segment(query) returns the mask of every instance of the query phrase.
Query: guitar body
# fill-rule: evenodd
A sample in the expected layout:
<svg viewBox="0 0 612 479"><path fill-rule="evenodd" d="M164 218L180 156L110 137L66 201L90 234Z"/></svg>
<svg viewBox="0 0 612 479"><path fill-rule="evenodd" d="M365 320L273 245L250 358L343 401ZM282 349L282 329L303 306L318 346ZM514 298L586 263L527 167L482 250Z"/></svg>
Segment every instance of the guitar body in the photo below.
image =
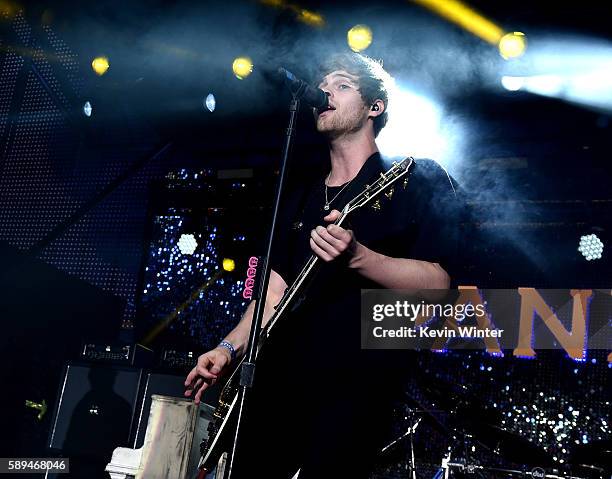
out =
<svg viewBox="0 0 612 479"><path fill-rule="evenodd" d="M229 377L220 395L219 403L213 415L213 420L209 423L208 437L201 445L200 473L197 479L204 479L216 466L217 470L216 479L225 479L225 463L233 445L233 441L239 406L238 402L239 392L240 371L243 360L241 360ZM292 285L286 290L273 315L260 333L257 349L258 354L278 320L285 317L300 301L303 297L308 284L313 278L319 259L316 255L312 255L305 265ZM365 205L375 198L400 178L409 172L414 160L410 157L399 163L395 163L387 172L381 174L358 195L346 204L335 224L340 225L351 212Z"/></svg>
<svg viewBox="0 0 612 479"><path fill-rule="evenodd" d="M213 414L213 419L208 426L208 437L200 444L201 456L199 467L201 471L197 479L204 479L213 469L217 468L215 479L224 479L224 471L228 453L232 448L237 417L238 409L239 376L240 368L245 359L241 359L236 366L227 380L220 394L218 404ZM202 476L202 471L206 472Z"/></svg>

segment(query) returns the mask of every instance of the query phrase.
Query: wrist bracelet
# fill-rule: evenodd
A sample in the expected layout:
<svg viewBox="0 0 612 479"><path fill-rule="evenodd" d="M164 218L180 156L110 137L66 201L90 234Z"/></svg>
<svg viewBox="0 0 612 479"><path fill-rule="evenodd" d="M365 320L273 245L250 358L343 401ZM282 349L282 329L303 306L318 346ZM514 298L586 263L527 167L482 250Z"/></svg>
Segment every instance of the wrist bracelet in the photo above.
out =
<svg viewBox="0 0 612 479"><path fill-rule="evenodd" d="M218 345L218 347L224 348L228 350L230 353L231 359L234 360L236 356L236 352L234 346L229 342L225 340L222 340Z"/></svg>

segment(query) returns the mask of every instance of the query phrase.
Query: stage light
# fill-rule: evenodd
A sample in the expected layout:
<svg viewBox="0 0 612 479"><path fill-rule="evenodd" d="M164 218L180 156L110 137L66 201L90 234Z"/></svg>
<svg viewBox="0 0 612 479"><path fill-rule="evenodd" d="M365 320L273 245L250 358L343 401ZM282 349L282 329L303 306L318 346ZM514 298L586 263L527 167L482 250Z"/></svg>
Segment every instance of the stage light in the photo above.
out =
<svg viewBox="0 0 612 479"><path fill-rule="evenodd" d="M474 34L491 44L497 45L504 34L503 29L465 4L457 0L412 0L416 3L425 7Z"/></svg>
<svg viewBox="0 0 612 479"><path fill-rule="evenodd" d="M523 87L525 83L525 79L522 77L506 76L501 77L501 83L504 88L509 91L519 91Z"/></svg>
<svg viewBox="0 0 612 479"><path fill-rule="evenodd" d="M7 0L0 0L0 13L5 15L9 17L13 17L20 9L21 7L17 4Z"/></svg>
<svg viewBox="0 0 612 479"><path fill-rule="evenodd" d="M224 271L230 272L234 270L235 268L235 261L232 259L228 258L224 258L222 262L222 266Z"/></svg>
<svg viewBox="0 0 612 479"><path fill-rule="evenodd" d="M563 79L556 75L538 75L526 78L524 87L526 90L546 96L556 96L562 93L563 87Z"/></svg>
<svg viewBox="0 0 612 479"><path fill-rule="evenodd" d="M360 52L368 48L372 42L373 37L371 29L366 25L356 25L348 30L347 37L347 41L349 46L352 50L356 52Z"/></svg>
<svg viewBox="0 0 612 479"><path fill-rule="evenodd" d="M260 0L261 3L274 8L288 10L294 13L297 20L310 26L319 28L325 25L325 19L321 14L304 8L297 4L287 2L283 0Z"/></svg>
<svg viewBox="0 0 612 479"><path fill-rule="evenodd" d="M181 253L185 255L192 255L198 245L198 244L193 234L182 234L178 242L178 246Z"/></svg>
<svg viewBox="0 0 612 479"><path fill-rule="evenodd" d="M409 155L440 159L445 156L447 145L447 140L441 129L441 109L429 99L406 90L395 88L391 90L389 101L390 105L388 123L381 131L377 140L381 153L388 157L397 157Z"/></svg>
<svg viewBox="0 0 612 479"><path fill-rule="evenodd" d="M499 42L498 47L500 55L505 59L517 58L521 56L525 53L527 41L523 32L512 32L504 35Z"/></svg>
<svg viewBox="0 0 612 479"><path fill-rule="evenodd" d="M211 112L215 111L216 105L216 100L213 94L211 93L207 95L207 96L204 103L207 109Z"/></svg>
<svg viewBox="0 0 612 479"><path fill-rule="evenodd" d="M324 26L325 22L324 18L319 14L315 12L304 9L299 9L297 16L298 21L311 26L316 27L320 27Z"/></svg>
<svg viewBox="0 0 612 479"><path fill-rule="evenodd" d="M93 109L92 110L92 106L88 100L83 106L82 110L86 117L91 117Z"/></svg>
<svg viewBox="0 0 612 479"><path fill-rule="evenodd" d="M527 76L523 77L519 76L502 76L501 81L502 86L507 90L512 91L524 90L532 93L536 93L545 96L556 96L560 94L564 87L562 79L555 75L538 75L534 76Z"/></svg>
<svg viewBox="0 0 612 479"><path fill-rule="evenodd" d="M104 57L98 57L93 60L91 64L93 69L97 75L101 76L105 74L109 68L109 62L108 58Z"/></svg>
<svg viewBox="0 0 612 479"><path fill-rule="evenodd" d="M594 234L587 235L581 236L578 251L589 261L596 259L600 259L602 256L604 246L601 240Z"/></svg>
<svg viewBox="0 0 612 479"><path fill-rule="evenodd" d="M234 74L237 78L241 80L245 78L250 75L253 69L253 64L250 58L246 57L239 57L234 60L232 67Z"/></svg>
<svg viewBox="0 0 612 479"><path fill-rule="evenodd" d="M599 40L571 38L552 38L540 39L532 44L524 58L515 62L504 63L502 75L520 77L524 78L524 84L521 89L535 94L552 97L601 110L612 111L612 46Z"/></svg>

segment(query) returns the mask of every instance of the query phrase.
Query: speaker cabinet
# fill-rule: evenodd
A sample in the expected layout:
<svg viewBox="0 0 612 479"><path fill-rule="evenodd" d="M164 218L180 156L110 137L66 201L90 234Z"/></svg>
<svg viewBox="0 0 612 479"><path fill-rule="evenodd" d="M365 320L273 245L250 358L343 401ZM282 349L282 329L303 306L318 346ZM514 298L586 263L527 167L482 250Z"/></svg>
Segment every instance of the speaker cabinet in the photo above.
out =
<svg viewBox="0 0 612 479"><path fill-rule="evenodd" d="M59 451L70 457L74 456L89 457L102 460L110 459L113 449L119 446L128 446L133 433L134 417L142 384L143 374L141 369L119 366L95 365L73 362L68 362L65 367L54 411L53 422L49 433L48 448Z"/></svg>

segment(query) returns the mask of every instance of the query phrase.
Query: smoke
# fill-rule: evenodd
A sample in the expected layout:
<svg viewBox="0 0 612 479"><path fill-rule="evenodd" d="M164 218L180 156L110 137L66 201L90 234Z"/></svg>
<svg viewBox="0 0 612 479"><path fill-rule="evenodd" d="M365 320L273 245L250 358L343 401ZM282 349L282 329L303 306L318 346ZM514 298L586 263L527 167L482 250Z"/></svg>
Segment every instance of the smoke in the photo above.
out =
<svg viewBox="0 0 612 479"><path fill-rule="evenodd" d="M428 13L408 4L385 7L359 7L348 9L342 5L325 5L320 10L326 21L325 27L317 28L297 22L294 11L276 8L256 2L226 2L216 1L197 4L187 2L134 4L124 4L108 0L56 15L58 23L66 26L65 33L70 36L70 45L78 45L79 53L86 61L98 55L108 55L111 65L106 83L114 81L119 87L139 82L138 89L152 88L157 92L160 109L172 108L172 103L190 102L214 89L220 92L221 102L219 114L262 114L270 105L270 97L275 92L262 72L283 65L308 78L320 59L334 52L347 50L346 31L356 23L367 23L374 31L374 41L367 54L383 60L386 67L394 76L417 83L421 88L434 94L455 95L478 83L486 76L497 59L490 46L475 40ZM249 56L255 64L253 75L241 82L234 78L231 69L233 59L239 56ZM202 105L200 99L193 108Z"/></svg>

